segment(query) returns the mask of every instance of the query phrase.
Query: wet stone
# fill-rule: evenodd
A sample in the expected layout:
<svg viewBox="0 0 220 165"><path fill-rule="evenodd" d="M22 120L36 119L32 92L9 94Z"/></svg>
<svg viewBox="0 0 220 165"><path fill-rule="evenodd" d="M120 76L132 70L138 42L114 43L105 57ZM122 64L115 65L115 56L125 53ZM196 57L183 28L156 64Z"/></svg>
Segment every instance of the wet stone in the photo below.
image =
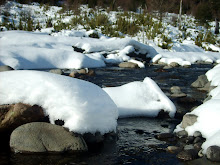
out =
<svg viewBox="0 0 220 165"><path fill-rule="evenodd" d="M194 149L199 150L197 151L201 150L201 147L203 143L199 142L194 144Z"/></svg>
<svg viewBox="0 0 220 165"><path fill-rule="evenodd" d="M171 133L163 133L156 135L156 138L160 140L166 140L174 137L175 136Z"/></svg>
<svg viewBox="0 0 220 165"><path fill-rule="evenodd" d="M182 138L189 136L188 135L188 134L185 130L181 130L183 131L180 131L176 133L177 137Z"/></svg>
<svg viewBox="0 0 220 165"><path fill-rule="evenodd" d="M202 141L202 138L200 137L196 137L193 142L194 144Z"/></svg>
<svg viewBox="0 0 220 165"><path fill-rule="evenodd" d="M185 150L180 152L177 156L177 158L184 161L188 161L193 160L197 158L198 158L198 154L196 150L195 149L191 149L189 150Z"/></svg>
<svg viewBox="0 0 220 165"><path fill-rule="evenodd" d="M196 137L202 137L202 135L200 131L195 131L197 132L194 132L193 136Z"/></svg>
<svg viewBox="0 0 220 165"><path fill-rule="evenodd" d="M194 146L192 145L186 145L184 148L184 150L189 150L194 149Z"/></svg>
<svg viewBox="0 0 220 165"><path fill-rule="evenodd" d="M194 137L192 136L188 136L186 139L186 143L189 144L193 143L194 139Z"/></svg>
<svg viewBox="0 0 220 165"><path fill-rule="evenodd" d="M168 152L173 153L179 153L182 149L182 147L174 146L168 146L167 149Z"/></svg>
<svg viewBox="0 0 220 165"><path fill-rule="evenodd" d="M211 146L207 149L206 154L207 158L212 161L220 162L220 147L218 146Z"/></svg>
<svg viewBox="0 0 220 165"><path fill-rule="evenodd" d="M60 75L63 75L65 73L60 69L53 69L48 72L52 73Z"/></svg>

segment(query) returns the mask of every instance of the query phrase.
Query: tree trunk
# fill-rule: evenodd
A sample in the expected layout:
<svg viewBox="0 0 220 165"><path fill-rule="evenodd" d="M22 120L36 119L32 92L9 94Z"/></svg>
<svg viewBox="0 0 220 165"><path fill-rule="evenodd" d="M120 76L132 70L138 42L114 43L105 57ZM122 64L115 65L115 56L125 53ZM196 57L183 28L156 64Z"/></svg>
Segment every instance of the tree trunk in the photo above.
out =
<svg viewBox="0 0 220 165"><path fill-rule="evenodd" d="M178 24L179 29L181 29L181 25L182 23L181 19L182 11L182 0L180 0L180 4L179 15L179 26Z"/></svg>
<svg viewBox="0 0 220 165"><path fill-rule="evenodd" d="M113 0L112 3L112 10L115 10L115 6L116 0Z"/></svg>
<svg viewBox="0 0 220 165"><path fill-rule="evenodd" d="M216 23L215 28L215 34L219 34L219 22L217 18L215 20Z"/></svg>

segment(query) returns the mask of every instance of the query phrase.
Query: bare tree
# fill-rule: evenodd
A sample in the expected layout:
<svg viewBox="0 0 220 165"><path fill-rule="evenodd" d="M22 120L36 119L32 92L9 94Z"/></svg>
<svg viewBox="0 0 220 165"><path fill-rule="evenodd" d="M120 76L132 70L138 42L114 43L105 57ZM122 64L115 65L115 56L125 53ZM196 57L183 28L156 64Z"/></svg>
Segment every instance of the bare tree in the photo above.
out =
<svg viewBox="0 0 220 165"><path fill-rule="evenodd" d="M179 26L178 24L180 30L182 27L182 23L181 19L182 13L182 0L180 0L180 6L179 13L178 18L179 16L178 21L179 19Z"/></svg>
<svg viewBox="0 0 220 165"><path fill-rule="evenodd" d="M218 0L209 0L211 7L213 16L214 16L216 24L215 27L215 34L219 34L219 26L220 12L220 1Z"/></svg>

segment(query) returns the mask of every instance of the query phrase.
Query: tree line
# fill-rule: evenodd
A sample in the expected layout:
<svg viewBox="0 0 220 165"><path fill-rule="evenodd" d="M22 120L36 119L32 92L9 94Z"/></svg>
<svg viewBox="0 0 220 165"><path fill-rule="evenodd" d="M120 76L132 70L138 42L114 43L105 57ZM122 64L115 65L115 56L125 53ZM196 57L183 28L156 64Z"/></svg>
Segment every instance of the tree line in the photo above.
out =
<svg viewBox="0 0 220 165"><path fill-rule="evenodd" d="M78 8L80 4L87 4L91 8L98 6L105 8L109 7L109 10L117 10L119 6L124 10L127 11L137 11L140 7L146 11L147 12L157 11L160 13L169 12L173 13L177 13L179 12L180 0L61 0L17 0L15 1L23 4L26 3L37 2L42 4L55 5L62 6L67 10L74 10ZM220 19L220 0L182 0L182 13L185 14L189 14L193 15L202 22L205 24L206 20L211 20ZM0 0L0 4L4 4L6 0Z"/></svg>

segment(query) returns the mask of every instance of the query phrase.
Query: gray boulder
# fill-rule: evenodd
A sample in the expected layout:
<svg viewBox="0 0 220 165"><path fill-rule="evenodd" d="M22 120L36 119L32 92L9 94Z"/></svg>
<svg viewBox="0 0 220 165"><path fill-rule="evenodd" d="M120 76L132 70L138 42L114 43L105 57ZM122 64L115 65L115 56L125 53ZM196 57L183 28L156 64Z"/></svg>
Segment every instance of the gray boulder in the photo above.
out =
<svg viewBox="0 0 220 165"><path fill-rule="evenodd" d="M69 76L75 78L79 76L79 73L76 71L74 71L70 73Z"/></svg>
<svg viewBox="0 0 220 165"><path fill-rule="evenodd" d="M7 71L15 70L11 67L6 65L2 65L4 66L0 66L0 72Z"/></svg>
<svg viewBox="0 0 220 165"><path fill-rule="evenodd" d="M170 88L172 95L171 93L171 97L186 97L187 95L181 91L180 87L178 86L174 86Z"/></svg>
<svg viewBox="0 0 220 165"><path fill-rule="evenodd" d="M73 133L68 131L64 128L60 126L42 122L36 122L32 123L29 123L21 126L14 130L11 135L10 140L10 146L12 151L16 153L28 153L35 152L33 153L55 152L61 153L64 152L77 152L88 151L87 146L82 136Z"/></svg>
<svg viewBox="0 0 220 165"><path fill-rule="evenodd" d="M197 123L197 117L199 117L193 114L185 114L183 117L183 118L182 122L181 127L184 129L189 126L192 126L196 121Z"/></svg>
<svg viewBox="0 0 220 165"><path fill-rule="evenodd" d="M220 147L218 146L212 146L208 147L208 148L206 152L206 156L209 160L217 162L220 162Z"/></svg>
<svg viewBox="0 0 220 165"><path fill-rule="evenodd" d="M4 131L11 132L16 128L21 125L31 122L39 121L44 120L45 116L42 108L36 105L31 106L31 105L20 103L16 103L18 104L8 105L1 105L0 108L0 132L6 132Z"/></svg>
<svg viewBox="0 0 220 165"><path fill-rule="evenodd" d="M75 78L82 78L83 80L84 76L95 76L95 71L91 69L81 69L79 70L75 70L70 73L69 76Z"/></svg>
<svg viewBox="0 0 220 165"><path fill-rule="evenodd" d="M188 136L188 132L185 131L185 130L181 130L183 131L180 131L176 133L177 137L182 138L186 138Z"/></svg>
<svg viewBox="0 0 220 165"><path fill-rule="evenodd" d="M171 153L180 153L178 152L182 151L182 147L174 146L168 146L166 150Z"/></svg>
<svg viewBox="0 0 220 165"><path fill-rule="evenodd" d="M139 68L138 64L130 62L123 62L119 64L119 67L122 68Z"/></svg>
<svg viewBox="0 0 220 165"><path fill-rule="evenodd" d="M168 66L173 67L179 67L180 65L178 63L174 62L170 63Z"/></svg>
<svg viewBox="0 0 220 165"><path fill-rule="evenodd" d="M193 160L197 158L198 158L198 152L194 149L191 149L182 151L178 154L177 153L177 158L178 158L184 161L188 161Z"/></svg>
<svg viewBox="0 0 220 165"><path fill-rule="evenodd" d="M191 84L191 86L197 88L201 88L205 87L205 86L208 82L208 80L206 76L207 75L202 75L198 76L198 79L194 82Z"/></svg>
<svg viewBox="0 0 220 165"><path fill-rule="evenodd" d="M63 75L65 73L60 69L53 69L48 72L52 73L60 75Z"/></svg>

